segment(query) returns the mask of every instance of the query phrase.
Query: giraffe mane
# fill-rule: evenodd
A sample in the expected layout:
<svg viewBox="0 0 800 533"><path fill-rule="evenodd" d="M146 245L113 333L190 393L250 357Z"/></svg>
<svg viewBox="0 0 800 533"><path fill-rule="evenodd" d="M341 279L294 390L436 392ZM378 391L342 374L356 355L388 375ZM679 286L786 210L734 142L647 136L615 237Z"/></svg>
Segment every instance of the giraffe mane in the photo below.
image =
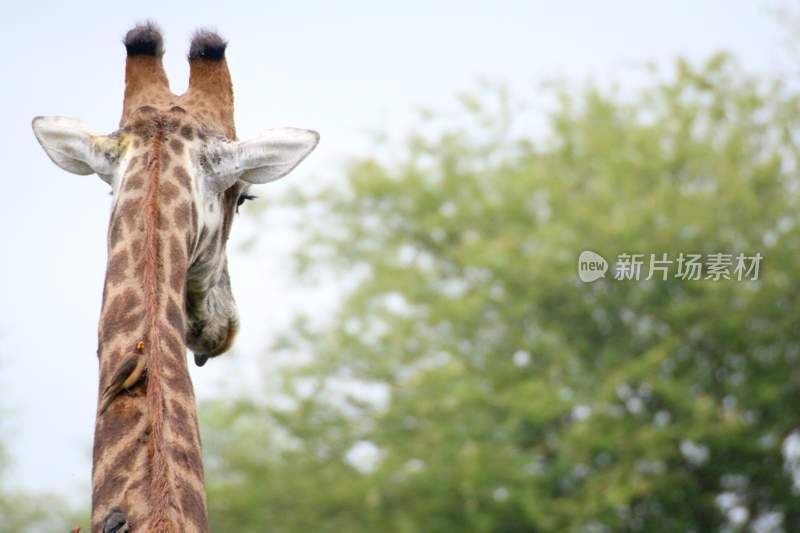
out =
<svg viewBox="0 0 800 533"><path fill-rule="evenodd" d="M159 189L160 181L163 132L164 124L158 121L152 140L148 165L149 177L145 191L144 208L145 236L143 246L144 259L143 264L143 288L145 319L145 336L150 347L148 351L147 406L152 426L151 438L153 468L150 491L151 527L156 531L172 531L175 526L172 522L169 512L175 505L175 494L169 475L169 462L166 457L163 414L164 406L164 394L162 382L162 359L164 348L159 330L159 301L158 294L160 254L159 215Z"/></svg>

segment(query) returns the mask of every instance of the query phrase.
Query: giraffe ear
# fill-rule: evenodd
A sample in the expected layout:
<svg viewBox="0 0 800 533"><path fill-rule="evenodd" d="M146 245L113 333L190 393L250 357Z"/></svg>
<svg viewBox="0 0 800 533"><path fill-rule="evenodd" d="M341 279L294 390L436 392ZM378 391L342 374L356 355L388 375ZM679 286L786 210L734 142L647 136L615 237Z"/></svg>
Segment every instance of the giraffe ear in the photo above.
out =
<svg viewBox="0 0 800 533"><path fill-rule="evenodd" d="M253 184L261 184L276 180L286 175L311 153L318 143L319 135L316 131L294 128L276 128L267 130L253 139L236 142L224 142L215 153L215 158L214 179L222 181L220 188L229 188L238 179Z"/></svg>
<svg viewBox="0 0 800 533"><path fill-rule="evenodd" d="M47 154L56 165L69 172L80 175L85 175L96 173L105 181L109 182L116 169L118 157L114 154L113 143L106 137L94 134L88 126L80 120L72 118L53 116L51 117L34 117L32 124L35 136Z"/></svg>

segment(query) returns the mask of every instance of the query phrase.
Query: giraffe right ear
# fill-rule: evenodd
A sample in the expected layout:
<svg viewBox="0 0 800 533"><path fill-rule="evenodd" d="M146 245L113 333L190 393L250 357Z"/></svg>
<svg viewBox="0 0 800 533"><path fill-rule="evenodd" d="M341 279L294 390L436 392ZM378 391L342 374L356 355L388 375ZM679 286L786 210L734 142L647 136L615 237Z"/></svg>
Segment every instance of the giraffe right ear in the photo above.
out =
<svg viewBox="0 0 800 533"><path fill-rule="evenodd" d="M241 141L218 141L207 144L205 158L211 170L212 180L212 188L218 191L225 190L239 179L250 184L263 184L284 177L309 155L318 144L319 134L312 130L285 127L268 129L252 139Z"/></svg>
<svg viewBox="0 0 800 533"><path fill-rule="evenodd" d="M36 138L52 161L66 171L80 175L85 175L96 173L105 181L109 183L116 170L119 157L118 145L108 137L97 135L81 120L65 117L53 116L51 117L37 117L33 119L32 125Z"/></svg>

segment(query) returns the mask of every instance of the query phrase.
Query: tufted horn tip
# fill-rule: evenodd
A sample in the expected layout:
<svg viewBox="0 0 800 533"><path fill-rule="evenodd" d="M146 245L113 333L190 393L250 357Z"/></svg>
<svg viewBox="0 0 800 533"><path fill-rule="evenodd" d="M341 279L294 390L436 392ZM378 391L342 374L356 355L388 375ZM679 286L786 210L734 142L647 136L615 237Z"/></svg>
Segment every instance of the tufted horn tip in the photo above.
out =
<svg viewBox="0 0 800 533"><path fill-rule="evenodd" d="M225 51L228 43L216 32L205 29L201 29L196 31L192 39L188 58L190 61L196 59L204 59L218 61L225 59Z"/></svg>
<svg viewBox="0 0 800 533"><path fill-rule="evenodd" d="M147 56L162 56L164 52L163 39L161 32L157 25L151 21L136 26L128 32L123 40L128 56L134 56L138 55Z"/></svg>

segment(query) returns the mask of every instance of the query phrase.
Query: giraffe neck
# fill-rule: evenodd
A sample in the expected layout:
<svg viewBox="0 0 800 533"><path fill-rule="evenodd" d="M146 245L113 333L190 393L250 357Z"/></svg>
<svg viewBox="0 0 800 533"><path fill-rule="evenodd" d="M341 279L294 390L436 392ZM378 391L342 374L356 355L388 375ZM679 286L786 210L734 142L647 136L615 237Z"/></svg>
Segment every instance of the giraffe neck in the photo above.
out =
<svg viewBox="0 0 800 533"><path fill-rule="evenodd" d="M140 356L146 359L146 378L114 400L106 412L97 415L93 459L93 530L98 530L103 519L113 507L121 508L134 531L183 532L208 530L199 435L194 395L186 363L185 334L185 287L189 253L195 240L196 216L192 201L191 183L179 157L171 156L166 146L175 132L167 120L150 120L144 127L140 151L134 151L119 187L109 229L109 255L99 336L100 390L104 390L114 373L125 360L136 355L137 343L143 343Z"/></svg>

